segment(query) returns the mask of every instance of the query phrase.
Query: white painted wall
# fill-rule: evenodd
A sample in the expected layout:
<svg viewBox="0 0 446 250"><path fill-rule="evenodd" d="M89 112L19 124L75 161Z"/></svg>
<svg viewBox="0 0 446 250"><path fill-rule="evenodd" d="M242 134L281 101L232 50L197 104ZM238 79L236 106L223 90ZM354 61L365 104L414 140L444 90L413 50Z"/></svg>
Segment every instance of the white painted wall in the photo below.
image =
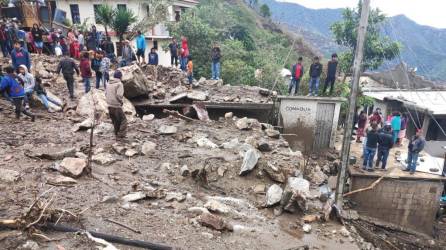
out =
<svg viewBox="0 0 446 250"><path fill-rule="evenodd" d="M138 0L120 0L114 1L92 0L61 0L56 2L57 8L66 12L67 18L71 20L71 15L70 4L78 4L79 8L81 22L88 18L88 23L92 25L96 25L99 31L104 31L103 25L96 24L94 16L94 4L108 4L115 8L119 4L126 4L127 9L131 9L140 20L146 13L146 9ZM163 41L165 41L165 47L167 46L169 39L163 38L152 38L158 41L159 64L165 66L170 66L170 55L169 51L165 52L163 47ZM180 10L181 7L186 8L195 6L195 4L188 2L176 1L175 6L171 6L169 9L169 21L175 21L175 14L174 10ZM165 24L159 24L153 28L153 32L149 31L146 35L148 37L154 36L169 37L169 32L168 32ZM147 39L146 61L147 59L147 55L153 46L153 40ZM131 41L131 47L136 47L135 40ZM119 38L115 37L111 37L113 42L117 42Z"/></svg>

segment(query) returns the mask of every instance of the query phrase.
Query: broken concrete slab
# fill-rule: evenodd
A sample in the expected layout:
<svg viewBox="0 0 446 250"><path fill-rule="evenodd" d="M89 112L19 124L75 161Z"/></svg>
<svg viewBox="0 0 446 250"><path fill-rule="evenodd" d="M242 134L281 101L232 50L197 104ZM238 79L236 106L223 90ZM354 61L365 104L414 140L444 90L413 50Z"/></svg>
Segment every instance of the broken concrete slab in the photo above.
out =
<svg viewBox="0 0 446 250"><path fill-rule="evenodd" d="M239 175L244 175L251 171L257 164L258 161L261 156L259 152L258 153L256 149L251 148L245 153L243 161Z"/></svg>
<svg viewBox="0 0 446 250"><path fill-rule="evenodd" d="M280 202L284 209L290 212L294 212L298 207L302 211L306 211L308 208L307 203L307 199L310 195L310 183L306 180L302 178L298 177L289 177Z"/></svg>
<svg viewBox="0 0 446 250"><path fill-rule="evenodd" d="M173 126L163 125L161 125L158 129L159 134L164 135L171 135L177 133L177 127Z"/></svg>
<svg viewBox="0 0 446 250"><path fill-rule="evenodd" d="M87 163L85 159L84 159L68 157L63 159L59 166L59 169L62 174L68 175L72 177L79 177L82 173L87 165Z"/></svg>
<svg viewBox="0 0 446 250"><path fill-rule="evenodd" d="M30 150L25 151L25 155L32 158L46 159L49 160L61 160L67 157L74 157L76 153L76 148L72 147L70 148L43 148L30 151Z"/></svg>
<svg viewBox="0 0 446 250"><path fill-rule="evenodd" d="M243 130L250 130L254 128L260 128L261 126L257 119L250 119L246 117L244 117L242 118L237 120L235 124L236 125L238 129Z"/></svg>
<svg viewBox="0 0 446 250"><path fill-rule="evenodd" d="M280 202L282 197L283 191L281 187L279 185L275 184L268 188L268 190L266 194L266 205L269 206L267 207L272 206Z"/></svg>
<svg viewBox="0 0 446 250"><path fill-rule="evenodd" d="M194 101L205 101L208 99L208 95L204 92L200 91L192 91L190 92L185 92L177 95L169 99L169 103L175 104L173 103L191 103Z"/></svg>

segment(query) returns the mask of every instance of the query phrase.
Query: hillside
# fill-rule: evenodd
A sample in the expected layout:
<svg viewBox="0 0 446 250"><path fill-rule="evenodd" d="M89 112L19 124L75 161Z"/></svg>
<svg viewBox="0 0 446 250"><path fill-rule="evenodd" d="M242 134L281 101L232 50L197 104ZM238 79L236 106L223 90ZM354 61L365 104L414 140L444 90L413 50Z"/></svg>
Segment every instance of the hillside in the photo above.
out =
<svg viewBox="0 0 446 250"><path fill-rule="evenodd" d="M446 46L446 29L439 29L427 26L420 25L403 15L390 17L388 23L383 26L383 33L400 42L403 46L401 57L410 66L418 69L417 73L433 80L446 80ZM330 29L331 24L342 18L342 9L310 9L298 4L277 2L274 0L260 0L261 3L265 3L269 5L273 15L273 19L277 22L291 26L293 30L299 33L315 47L328 56L334 50L342 49L333 42ZM388 67L400 63L396 61L387 64Z"/></svg>
<svg viewBox="0 0 446 250"><path fill-rule="evenodd" d="M190 51L194 58L194 73L196 78L204 77L210 78L211 61L210 56L211 47L215 42L220 46L222 53L222 77L225 83L233 85L255 85L268 88L272 87L279 79L285 83L284 79L279 77L279 72L284 66L288 68L296 61L298 56L303 56L307 62L314 54L313 50L305 44L302 39L298 39L294 33L288 33L270 20L262 17L254 10L248 7L243 0L202 0L198 6L186 12L181 21L169 27L171 34L176 37L184 36L188 38ZM285 84L278 84L283 92ZM256 75L256 71L262 73Z"/></svg>

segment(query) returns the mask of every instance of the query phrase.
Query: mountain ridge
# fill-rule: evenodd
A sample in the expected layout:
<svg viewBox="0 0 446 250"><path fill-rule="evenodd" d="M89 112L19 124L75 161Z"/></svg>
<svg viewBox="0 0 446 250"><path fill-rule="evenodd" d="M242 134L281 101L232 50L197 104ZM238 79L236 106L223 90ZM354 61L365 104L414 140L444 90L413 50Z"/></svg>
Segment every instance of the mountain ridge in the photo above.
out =
<svg viewBox="0 0 446 250"><path fill-rule="evenodd" d="M389 17L388 21L384 24L382 30L383 34L395 40L398 40L403 46L401 56L402 60L407 63L410 67L418 69L418 73L430 79L446 81L446 45L446 29L443 29L419 24L403 14ZM327 56L335 51L341 51L342 47L338 45L334 42L330 28L331 24L342 19L342 13L343 9L311 9L296 3L280 2L273 0L261 0L258 2L266 4L271 8L273 20L289 27L289 29L299 34L323 54ZM398 59L393 61L385 63L384 68L389 68L400 63Z"/></svg>

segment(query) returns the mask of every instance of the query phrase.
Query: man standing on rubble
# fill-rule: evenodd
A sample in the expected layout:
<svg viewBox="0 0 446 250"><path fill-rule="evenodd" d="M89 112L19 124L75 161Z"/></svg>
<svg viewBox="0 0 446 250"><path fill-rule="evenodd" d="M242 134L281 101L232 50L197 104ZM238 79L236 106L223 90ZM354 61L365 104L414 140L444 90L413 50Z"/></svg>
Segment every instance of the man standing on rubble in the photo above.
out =
<svg viewBox="0 0 446 250"><path fill-rule="evenodd" d="M324 94L325 94L328 87L330 84L330 93L329 91L330 96L331 96L333 92L334 86L336 79L336 75L338 63L338 58L336 53L334 53L333 52L331 61L328 62L327 69L327 75L324 86L323 93Z"/></svg>
<svg viewBox="0 0 446 250"><path fill-rule="evenodd" d="M422 130L418 129L415 136L412 137L408 145L408 157L406 162L407 164L407 168L403 171L409 171L412 176L416 170L417 160L418 162L419 153L424 149L426 141L425 140L422 135Z"/></svg>
<svg viewBox="0 0 446 250"><path fill-rule="evenodd" d="M22 48L20 42L18 41L17 40L14 44L14 48L11 53L12 65L15 71L16 70L18 69L20 65L24 65L28 68L26 69L31 69L31 61L30 57L29 52Z"/></svg>
<svg viewBox="0 0 446 250"><path fill-rule="evenodd" d="M76 72L79 77L80 72L78 67L74 60L68 56L66 54L59 63L56 71L59 75L61 71L67 84L68 92L69 90L69 95L71 100L74 100L74 73Z"/></svg>
<svg viewBox="0 0 446 250"><path fill-rule="evenodd" d="M178 67L178 44L175 38L172 38L172 42L169 44L169 48L171 56L171 66L173 67L175 64L175 67Z"/></svg>
<svg viewBox="0 0 446 250"><path fill-rule="evenodd" d="M371 128L367 133L367 141L365 147L365 152L363 164L363 170L368 170L366 171L372 172L373 170L373 160L376 153L377 148L379 139L379 135L377 130L377 126L376 122L371 124Z"/></svg>
<svg viewBox="0 0 446 250"><path fill-rule="evenodd" d="M220 78L220 70L221 62L220 64L221 54L221 50L219 46L215 43L213 47L211 52L212 68L212 80L219 80Z"/></svg>
<svg viewBox="0 0 446 250"><path fill-rule="evenodd" d="M390 124L386 124L383 129L379 132L378 149L377 159L376 163L376 167L378 168L380 164L381 161L382 163L381 169L385 171L386 169L387 160L390 152L390 149L394 146L392 134L392 129Z"/></svg>
<svg viewBox="0 0 446 250"><path fill-rule="evenodd" d="M320 76L322 72L323 67L321 63L319 61L319 57L317 56L313 58L313 63L311 64L309 73L310 75L309 92L308 96L316 96L317 98L319 89Z"/></svg>
<svg viewBox="0 0 446 250"><path fill-rule="evenodd" d="M138 63L142 64L145 63L145 56L146 42L145 37L138 29L137 33L136 42L137 51L136 54Z"/></svg>
<svg viewBox="0 0 446 250"><path fill-rule="evenodd" d="M15 107L15 111L16 119L19 119L21 114L22 113L30 117L32 122L36 121L35 120L35 116L23 107L25 92L22 86L18 82L15 75L14 70L11 66L5 68L7 75L3 77L0 83L0 93L7 92L9 98L11 98Z"/></svg>
<svg viewBox="0 0 446 250"><path fill-rule="evenodd" d="M297 63L298 64L293 65L291 72L292 76L291 75L291 80L289 88L289 96L290 94L291 96L293 87L294 87L294 95L296 95L298 93L299 89L300 81L303 75L304 69L302 63L302 57L299 57Z"/></svg>
<svg viewBox="0 0 446 250"><path fill-rule="evenodd" d="M125 138L127 126L127 122L125 114L123 110L123 100L124 90L122 82L121 83L122 74L118 69L114 74L114 79L110 79L109 85L106 90L106 101L108 106L109 114L113 124L114 128L114 132L117 140Z"/></svg>

